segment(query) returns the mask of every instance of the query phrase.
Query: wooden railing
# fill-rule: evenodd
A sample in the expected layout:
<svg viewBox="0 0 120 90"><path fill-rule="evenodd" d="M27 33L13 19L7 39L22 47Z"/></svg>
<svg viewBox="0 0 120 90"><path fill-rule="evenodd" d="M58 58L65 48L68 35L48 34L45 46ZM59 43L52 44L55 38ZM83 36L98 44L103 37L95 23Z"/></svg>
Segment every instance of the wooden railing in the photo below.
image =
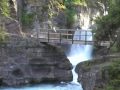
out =
<svg viewBox="0 0 120 90"><path fill-rule="evenodd" d="M93 44L93 41L91 40L87 40L87 38L88 36L93 37L93 33L89 30L90 31L84 30L77 30L77 32L80 32L77 34L73 34L76 32L76 29L55 29L57 30L53 29L39 29L36 34L31 37L34 37L38 39L42 42L48 42L57 43L61 43L76 44ZM74 37L79 37L79 39L75 39ZM92 34L90 35L88 35L88 32Z"/></svg>
<svg viewBox="0 0 120 90"><path fill-rule="evenodd" d="M90 45L97 44L101 46L109 46L110 44L110 42L108 41L101 41L99 42L94 40L93 37L94 34L93 33L91 30L84 30L68 29L67 29L43 29L44 28L36 30L36 32L32 33L24 33L24 35L19 37L25 38L24 39L23 41L25 42L26 39L26 42L27 40L26 45L28 45L28 41L32 41L32 40L36 42L34 43L44 42L51 43L70 44L75 44L86 45ZM18 36L17 34L10 34L8 33L9 36ZM22 42L21 39L19 40L18 41L16 37L16 40L13 42ZM91 38L93 39L88 39Z"/></svg>

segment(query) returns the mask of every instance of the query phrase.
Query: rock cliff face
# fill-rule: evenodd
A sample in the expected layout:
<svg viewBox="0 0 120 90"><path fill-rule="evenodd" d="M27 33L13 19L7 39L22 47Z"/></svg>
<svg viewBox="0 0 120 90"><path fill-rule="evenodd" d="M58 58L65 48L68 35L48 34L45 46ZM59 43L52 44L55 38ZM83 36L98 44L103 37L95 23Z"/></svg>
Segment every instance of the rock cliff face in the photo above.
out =
<svg viewBox="0 0 120 90"><path fill-rule="evenodd" d="M44 1L39 0L33 1L35 0L21 0L23 6L22 7L24 8L21 8L21 5L18 4L19 9L26 10L27 13L30 13L31 12L36 14L37 16L37 22L40 28L54 28L52 27L61 28L67 28L67 17L65 7L64 9L60 8L62 7L60 2L64 2L64 0L42 0ZM75 10L76 15L75 20L75 22L74 22L72 27L70 28L76 28L78 26L86 28L92 27L93 29L94 20L97 16L101 16L102 15L107 14L107 3L104 1L99 2L98 0L92 1L94 0L86 0L85 5L80 5L70 6L73 7ZM28 28L31 29L35 28L34 25L36 23L33 23L32 28ZM32 21L36 21L36 18L32 18L35 19ZM21 11L21 12L22 13L24 11ZM19 2L21 1L19 0L18 0Z"/></svg>
<svg viewBox="0 0 120 90"><path fill-rule="evenodd" d="M0 53L0 85L14 86L18 85L22 85L34 83L51 82L59 82L63 81L64 82L68 82L72 81L72 70L71 72L72 66L69 61L64 54L65 53L61 51L60 48L48 44L38 43L35 39L29 40L27 40L28 42L26 44L26 41L26 40L22 39L17 37L10 37L11 43L3 45L3 47L1 44ZM16 41L19 40L17 39L22 40L22 42ZM27 44L29 47L22 47L25 46ZM7 46L5 49L4 46Z"/></svg>
<svg viewBox="0 0 120 90"><path fill-rule="evenodd" d="M9 0L10 13L10 16L15 19L17 19L17 1L15 0Z"/></svg>
<svg viewBox="0 0 120 90"><path fill-rule="evenodd" d="M8 14L4 15L0 12L0 27L3 28L4 31L8 33L17 34L21 34L21 30L22 31L20 26L20 22L16 19L18 18L17 13L17 1L15 0L7 0L5 5L4 6L5 10L3 10L3 12L8 9L7 13ZM0 3L3 4L3 2ZM6 7L7 6L9 7Z"/></svg>
<svg viewBox="0 0 120 90"><path fill-rule="evenodd" d="M5 31L8 33L20 35L22 30L21 31L20 23L16 20L6 18L5 23L4 21L5 25Z"/></svg>
<svg viewBox="0 0 120 90"><path fill-rule="evenodd" d="M0 43L0 85L12 86L29 84L33 83L52 82L68 82L72 81L72 70L71 72L72 67L71 63L69 61L62 50L59 50L62 48L55 47L58 45L50 45L46 43L40 43L37 39L29 37L26 38L22 37L20 24L21 18L19 18L23 13L22 10L23 6L21 5L26 5L25 9L27 9L29 13L30 12L35 9L34 6L32 6L34 3L34 0L13 0L9 0L10 12L11 18L8 19L7 16L4 20L4 27L7 33L14 34L17 36L11 36L5 41L4 45ZM45 11L41 13L41 9L46 8L46 7L43 6L49 1L45 0L35 0L37 1L35 4L41 5L44 7L40 8L37 8L38 12L39 10L38 16L44 17L43 20L44 21L48 20L47 19L48 14ZM6 42L6 41L10 41L8 42ZM28 46L28 47L26 46L27 44ZM38 28L38 23L37 26Z"/></svg>
<svg viewBox="0 0 120 90"><path fill-rule="evenodd" d="M103 58L104 57L90 61L86 61L78 64L76 68L76 72L78 73L78 82L80 82L81 83L84 90L110 90L110 88L107 86L110 84L110 80L111 81L115 81L113 80L112 80L111 76L114 75L115 75L115 71L116 72L120 72L119 71L119 65L117 66L113 66L115 61L116 63L117 61L117 64L120 58L119 55L110 55L112 56L107 56ZM117 87L117 86L116 82L114 82L114 85L116 85L115 87ZM113 82L110 86L110 87L114 88L112 86ZM118 74L120 73L117 73L116 73L116 75L117 77L117 74L120 75ZM119 80L120 79L115 79L115 80ZM110 73L111 71L112 75ZM113 68L115 69L112 69ZM119 88L119 85L118 86ZM113 90L115 89L112 89Z"/></svg>

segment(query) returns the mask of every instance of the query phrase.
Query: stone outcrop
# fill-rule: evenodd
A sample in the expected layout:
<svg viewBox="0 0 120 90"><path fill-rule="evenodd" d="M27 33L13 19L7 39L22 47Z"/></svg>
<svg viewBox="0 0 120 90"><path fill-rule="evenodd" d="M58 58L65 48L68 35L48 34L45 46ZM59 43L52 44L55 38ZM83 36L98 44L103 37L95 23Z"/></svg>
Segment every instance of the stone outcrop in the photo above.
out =
<svg viewBox="0 0 120 90"><path fill-rule="evenodd" d="M8 18L6 18L5 23L5 31L8 33L20 35L22 34L20 24L17 20L12 19Z"/></svg>
<svg viewBox="0 0 120 90"><path fill-rule="evenodd" d="M103 57L89 61L87 61L80 63L76 66L76 71L78 74L78 82L80 82L82 84L83 90L106 90L106 89L103 88L106 88L109 83L110 79L111 79L110 76L108 69L109 66L113 64L114 61L119 61L119 54L117 55L112 55ZM108 90L110 89L107 89L107 90Z"/></svg>
<svg viewBox="0 0 120 90"><path fill-rule="evenodd" d="M18 85L22 85L34 83L51 82L68 82L72 81L72 70L71 72L72 66L69 61L66 57L63 51L59 48L55 46L44 43L39 43L36 39L32 39L34 38L28 40L16 37L15 37L8 38L12 41L11 42L3 45L1 45L0 52L0 85L14 86ZM20 43L18 40L18 39L22 41ZM27 44L26 42L27 40ZM5 47L7 48L4 48Z"/></svg>
<svg viewBox="0 0 120 90"><path fill-rule="evenodd" d="M17 19L17 1L15 0L9 0L10 13L10 16L15 19Z"/></svg>

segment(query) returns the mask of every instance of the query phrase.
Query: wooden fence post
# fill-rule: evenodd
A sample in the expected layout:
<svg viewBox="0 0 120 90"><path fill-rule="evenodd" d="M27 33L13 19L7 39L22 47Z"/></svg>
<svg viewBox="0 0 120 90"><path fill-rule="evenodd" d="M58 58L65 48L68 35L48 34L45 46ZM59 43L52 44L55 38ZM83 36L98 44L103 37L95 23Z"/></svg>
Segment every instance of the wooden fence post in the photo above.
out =
<svg viewBox="0 0 120 90"><path fill-rule="evenodd" d="M50 39L49 33L49 29L48 32L48 43L49 41L49 37Z"/></svg>
<svg viewBox="0 0 120 90"><path fill-rule="evenodd" d="M62 36L61 35L61 31L60 33L60 43L61 45Z"/></svg>
<svg viewBox="0 0 120 90"><path fill-rule="evenodd" d="M80 42L81 39L81 31L80 29L79 40Z"/></svg>
<svg viewBox="0 0 120 90"><path fill-rule="evenodd" d="M72 32L72 45L74 42L74 34Z"/></svg>
<svg viewBox="0 0 120 90"><path fill-rule="evenodd" d="M87 31L85 31L85 46L87 43Z"/></svg>

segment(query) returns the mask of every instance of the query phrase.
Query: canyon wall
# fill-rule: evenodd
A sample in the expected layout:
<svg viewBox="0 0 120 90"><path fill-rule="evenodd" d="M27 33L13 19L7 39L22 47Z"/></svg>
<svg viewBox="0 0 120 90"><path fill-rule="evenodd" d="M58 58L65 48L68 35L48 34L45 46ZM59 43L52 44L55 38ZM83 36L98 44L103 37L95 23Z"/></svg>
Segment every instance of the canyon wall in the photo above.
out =
<svg viewBox="0 0 120 90"><path fill-rule="evenodd" d="M84 90L111 90L109 89L114 90L119 90L120 86L118 85L120 84L119 79L117 76L119 76L120 72L119 74L120 61L119 63L120 58L119 54L114 54L112 55L102 56L92 60L83 62L78 64L76 67L76 71L78 74L78 82L80 82L81 83Z"/></svg>
<svg viewBox="0 0 120 90"><path fill-rule="evenodd" d="M8 86L14 86L21 85L32 84L48 82L52 83L59 82L68 82L72 81L72 66L62 50L59 50L62 48L45 43L41 43L37 41L37 40L33 38L29 39L25 39L17 36L18 37L14 36L13 37L9 37L9 43L7 42L3 44L0 44L0 85L3 86L3 85ZM21 39L21 43L20 41Z"/></svg>

